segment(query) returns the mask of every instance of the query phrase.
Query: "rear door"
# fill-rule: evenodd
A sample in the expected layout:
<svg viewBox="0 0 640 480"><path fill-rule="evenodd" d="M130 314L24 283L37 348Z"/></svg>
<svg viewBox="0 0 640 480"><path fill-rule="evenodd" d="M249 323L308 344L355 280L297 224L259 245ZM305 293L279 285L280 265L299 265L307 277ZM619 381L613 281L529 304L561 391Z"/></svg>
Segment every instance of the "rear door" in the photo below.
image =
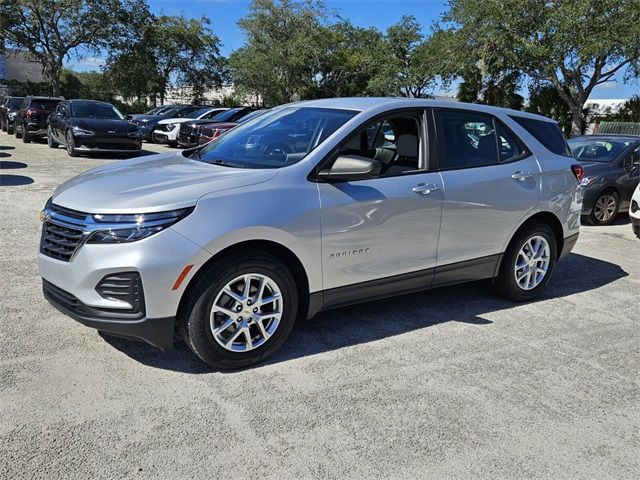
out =
<svg viewBox="0 0 640 480"><path fill-rule="evenodd" d="M377 159L383 164L379 177L366 180L317 183L322 209L322 264L326 306L340 304L344 297L352 300L378 297L390 293L428 287L431 283L435 266L443 198L440 175L428 168L425 109L411 109L373 120L349 136L334 155L354 155ZM349 287L334 294L329 291L339 287ZM330 168L331 160L322 168Z"/></svg>
<svg viewBox="0 0 640 480"><path fill-rule="evenodd" d="M472 280L492 276L499 254L503 252L515 228L528 213L532 211L538 202L540 186L540 171L537 161L513 132L493 116L469 110L457 109L438 109L433 111L437 132L438 152L437 157L438 167L442 177L444 192L444 204L438 254L438 271L436 283L443 284L452 281Z"/></svg>
<svg viewBox="0 0 640 480"><path fill-rule="evenodd" d="M628 208L634 192L640 180L640 146L635 146L637 147L622 160L621 165L623 172L618 181L621 187L621 193L622 197L620 206L624 209Z"/></svg>

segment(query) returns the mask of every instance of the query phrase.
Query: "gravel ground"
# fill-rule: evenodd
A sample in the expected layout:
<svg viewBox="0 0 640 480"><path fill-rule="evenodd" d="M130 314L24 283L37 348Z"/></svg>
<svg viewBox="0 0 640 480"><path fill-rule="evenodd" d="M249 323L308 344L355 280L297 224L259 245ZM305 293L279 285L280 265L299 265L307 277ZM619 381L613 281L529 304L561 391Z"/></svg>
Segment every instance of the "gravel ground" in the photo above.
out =
<svg viewBox="0 0 640 480"><path fill-rule="evenodd" d="M640 470L640 303L640 245L625 217L611 227L585 227L573 254L560 263L545 295L537 302L517 306L497 298L485 283L462 285L336 310L296 326L287 344L268 364L236 373L210 372L183 345L164 353L143 344L104 337L55 311L42 297L36 262L40 226L36 215L57 184L87 169L116 159L68 158L64 150L49 150L45 144L26 145L0 132L0 292L0 479L113 478L487 478L614 479L637 478ZM148 151L166 151L166 147L146 145Z"/></svg>

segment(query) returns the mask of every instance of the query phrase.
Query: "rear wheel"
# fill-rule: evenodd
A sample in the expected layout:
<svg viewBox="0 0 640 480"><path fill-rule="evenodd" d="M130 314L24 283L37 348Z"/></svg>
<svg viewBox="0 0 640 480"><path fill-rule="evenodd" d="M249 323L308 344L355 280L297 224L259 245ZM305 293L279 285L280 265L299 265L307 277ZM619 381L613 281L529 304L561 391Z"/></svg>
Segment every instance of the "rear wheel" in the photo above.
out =
<svg viewBox="0 0 640 480"><path fill-rule="evenodd" d="M65 135L66 147L69 156L72 157L77 157L78 155L77 151L76 151L73 137L70 131L68 130Z"/></svg>
<svg viewBox="0 0 640 480"><path fill-rule="evenodd" d="M593 210L589 218L590 223L594 225L606 225L611 223L616 219L619 207L619 195L614 191L610 190L602 193L597 199L594 205Z"/></svg>
<svg viewBox="0 0 640 480"><path fill-rule="evenodd" d="M21 134L23 143L30 143L31 141L31 137L29 133L27 128L23 124Z"/></svg>
<svg viewBox="0 0 640 480"><path fill-rule="evenodd" d="M232 369L246 367L264 360L277 351L288 337L296 318L298 307L298 291L293 276L285 264L276 257L260 252L233 255L211 265L199 278L186 294L186 305L180 320L185 341L194 353L206 363L220 369Z"/></svg>
<svg viewBox="0 0 640 480"><path fill-rule="evenodd" d="M495 287L501 295L511 300L521 302L534 299L544 290L548 283L556 263L557 255L557 245L554 233L546 223L533 223L526 226L516 233L502 259L499 273L494 282Z"/></svg>
<svg viewBox="0 0 640 480"><path fill-rule="evenodd" d="M54 149L58 147L58 143L54 140L52 130L50 125L47 130L47 143L48 147Z"/></svg>

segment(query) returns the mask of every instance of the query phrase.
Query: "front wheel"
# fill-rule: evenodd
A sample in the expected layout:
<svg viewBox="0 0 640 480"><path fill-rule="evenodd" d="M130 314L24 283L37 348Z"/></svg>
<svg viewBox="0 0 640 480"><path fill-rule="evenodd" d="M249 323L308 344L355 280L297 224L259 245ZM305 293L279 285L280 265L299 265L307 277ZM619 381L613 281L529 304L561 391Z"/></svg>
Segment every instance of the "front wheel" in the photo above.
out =
<svg viewBox="0 0 640 480"><path fill-rule="evenodd" d="M70 131L68 131L67 130L65 139L66 143L66 148L69 156L72 157L77 157L78 155L77 151L76 151L73 137Z"/></svg>
<svg viewBox="0 0 640 480"><path fill-rule="evenodd" d="M58 143L54 140L52 130L50 126L49 126L47 130L47 144L49 148L55 149L58 147Z"/></svg>
<svg viewBox="0 0 640 480"><path fill-rule="evenodd" d="M10 135L14 134L14 127L10 124L9 123L7 119L7 127L6 131L8 135Z"/></svg>
<svg viewBox="0 0 640 480"><path fill-rule="evenodd" d="M203 272L186 294L186 305L179 320L186 343L199 358L213 367L221 369L233 369L246 367L264 360L277 351L286 340L296 319L298 308L298 290L293 275L284 263L274 256L260 252L233 255L214 263Z"/></svg>
<svg viewBox="0 0 640 480"><path fill-rule="evenodd" d="M511 300L521 302L533 300L544 290L548 283L555 267L557 256L557 243L552 229L546 223L533 223L520 230L513 238L503 257L498 275L494 281L494 285L500 294Z"/></svg>
<svg viewBox="0 0 640 480"><path fill-rule="evenodd" d="M612 223L617 216L619 205L619 195L614 191L605 191L597 199L594 205L593 210L589 218L590 223L594 225L606 225Z"/></svg>

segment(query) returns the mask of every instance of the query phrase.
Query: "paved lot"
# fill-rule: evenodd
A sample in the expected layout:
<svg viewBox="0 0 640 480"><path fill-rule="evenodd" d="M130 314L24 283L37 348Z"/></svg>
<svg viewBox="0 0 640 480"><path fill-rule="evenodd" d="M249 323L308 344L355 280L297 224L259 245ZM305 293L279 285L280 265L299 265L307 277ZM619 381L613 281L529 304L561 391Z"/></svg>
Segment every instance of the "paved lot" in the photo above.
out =
<svg viewBox="0 0 640 480"><path fill-rule="evenodd" d="M499 299L485 283L448 288L332 311L296 327L286 347L268 364L237 373L210 372L182 346L165 353L142 344L103 337L58 313L43 300L35 260L40 228L37 213L58 183L91 167L119 159L69 158L63 150L49 150L45 144L26 145L0 132L0 479L113 478L487 478L614 479L637 478L640 470L640 244L625 219L608 228L585 227L574 253L560 264L545 296L533 304L515 305ZM148 146L148 150L165 151L163 146Z"/></svg>

